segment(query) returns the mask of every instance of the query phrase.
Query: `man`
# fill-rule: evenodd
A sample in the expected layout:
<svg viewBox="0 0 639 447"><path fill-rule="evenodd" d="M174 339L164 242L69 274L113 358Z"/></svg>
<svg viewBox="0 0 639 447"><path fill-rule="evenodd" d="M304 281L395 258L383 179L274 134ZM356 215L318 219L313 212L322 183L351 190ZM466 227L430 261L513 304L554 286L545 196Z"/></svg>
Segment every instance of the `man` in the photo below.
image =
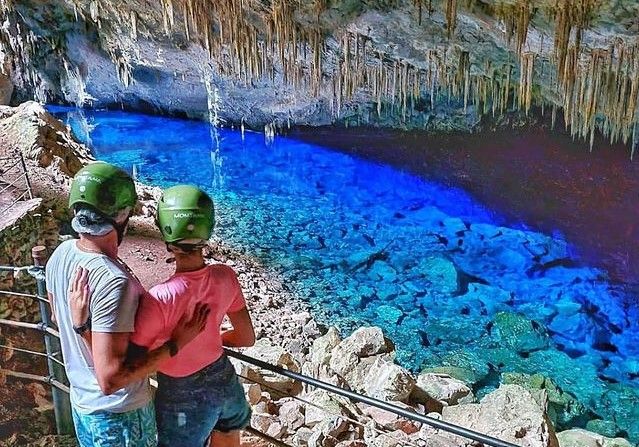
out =
<svg viewBox="0 0 639 447"><path fill-rule="evenodd" d="M207 305L197 305L191 317L183 317L165 344L142 355L130 356L129 338L134 329L135 317L140 296L146 292L124 263L118 257L118 249L127 228L128 221L137 199L133 180L124 171L107 163L96 162L80 170L74 178L70 191L69 206L74 212L72 227L79 235L79 240L66 241L55 250L47 264L46 275L49 297L60 332L61 344L71 391L71 401L76 432L81 447L100 446L157 446L157 430L147 375L155 370L160 362L173 356L204 329L209 310ZM79 326L73 326L68 300L68 293L72 279L81 266L88 271L88 285L92 292L89 319Z"/></svg>

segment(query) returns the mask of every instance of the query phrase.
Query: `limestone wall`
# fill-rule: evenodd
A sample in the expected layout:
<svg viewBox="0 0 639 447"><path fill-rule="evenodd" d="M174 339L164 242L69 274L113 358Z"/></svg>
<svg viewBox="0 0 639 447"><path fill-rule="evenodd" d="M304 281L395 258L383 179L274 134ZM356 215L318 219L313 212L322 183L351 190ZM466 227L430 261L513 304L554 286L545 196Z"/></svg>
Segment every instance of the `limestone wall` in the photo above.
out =
<svg viewBox="0 0 639 447"><path fill-rule="evenodd" d="M43 245L52 250L58 243L59 231L57 221L43 203L42 199L34 199L15 205L0 221L0 265L26 266L33 263L31 256L31 248L37 245ZM0 295L0 318L4 318L25 321L39 321L38 302L15 296ZM35 280L25 272L16 276L9 272L0 274L0 290L7 290L30 293L35 292Z"/></svg>

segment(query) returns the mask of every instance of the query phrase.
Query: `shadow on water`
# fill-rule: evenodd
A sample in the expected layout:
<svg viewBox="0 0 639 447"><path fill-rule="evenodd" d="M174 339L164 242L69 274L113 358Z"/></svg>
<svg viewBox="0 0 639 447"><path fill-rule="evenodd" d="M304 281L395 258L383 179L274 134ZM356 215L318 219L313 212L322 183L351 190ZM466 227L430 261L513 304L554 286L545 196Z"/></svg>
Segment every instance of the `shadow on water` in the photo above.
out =
<svg viewBox="0 0 639 447"><path fill-rule="evenodd" d="M421 133L368 129L302 128L295 131L291 136L309 142L391 165L423 177L465 189L482 203L500 212L511 222L524 223L531 228L549 234L559 232L575 245L585 262L603 267L616 282L639 284L639 161L631 161L629 147L621 145L612 147L605 141L597 140L591 153L587 143L573 140L570 136L540 128L472 135L431 136Z"/></svg>
<svg viewBox="0 0 639 447"><path fill-rule="evenodd" d="M85 141L89 141L98 157L136 173L140 180L163 186L186 182L208 189L218 205L219 223L215 233L228 243L245 249L282 273L301 298L307 300L324 323L338 326L345 333L363 325L379 325L397 346L397 361L414 371L434 367L473 383L480 396L492 390L502 380L520 382L528 379L507 373L542 373L570 394L558 394L553 418L560 428L583 425L590 419L600 416L613 431L639 441L639 306L634 304L637 291L627 285L635 276L636 213L636 166L628 161L626 150L582 154L583 148L544 134L481 136L428 139L421 135L356 130L318 129L297 132L294 138L278 137L268 142L262 133L221 130L218 148L206 123L118 112L77 111L52 107ZM613 268L615 256L624 258Z"/></svg>

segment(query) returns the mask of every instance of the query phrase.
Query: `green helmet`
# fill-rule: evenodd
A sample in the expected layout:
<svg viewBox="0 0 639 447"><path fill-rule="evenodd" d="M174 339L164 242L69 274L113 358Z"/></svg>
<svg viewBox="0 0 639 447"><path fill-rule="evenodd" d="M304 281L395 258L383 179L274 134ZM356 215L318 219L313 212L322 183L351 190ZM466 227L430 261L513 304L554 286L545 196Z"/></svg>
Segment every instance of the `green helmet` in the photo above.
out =
<svg viewBox="0 0 639 447"><path fill-rule="evenodd" d="M214 204L210 197L197 187L189 185L178 185L164 190L158 204L156 222L162 234L164 241L168 243L190 240L200 241L209 239L212 233L214 222Z"/></svg>
<svg viewBox="0 0 639 447"><path fill-rule="evenodd" d="M69 198L69 207L73 209L76 204L87 204L104 214L114 218L120 211L128 207L134 208L137 200L134 182L130 176L120 168L104 162L94 162L79 170L72 181Z"/></svg>

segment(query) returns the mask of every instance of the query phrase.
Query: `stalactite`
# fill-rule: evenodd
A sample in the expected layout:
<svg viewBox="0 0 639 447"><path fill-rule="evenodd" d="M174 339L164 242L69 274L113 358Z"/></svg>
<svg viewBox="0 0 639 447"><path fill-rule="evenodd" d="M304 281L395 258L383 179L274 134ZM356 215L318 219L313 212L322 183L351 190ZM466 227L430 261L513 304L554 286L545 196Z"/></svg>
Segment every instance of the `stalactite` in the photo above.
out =
<svg viewBox="0 0 639 447"><path fill-rule="evenodd" d="M465 42L460 48L448 44L426 50L423 64L398 58L394 52L388 52L369 36L350 30L337 43L338 51L324 38L333 34L321 16L329 5L328 0L314 0L305 4L297 0L160 0L162 7L162 23L165 33L183 33L187 39L202 45L221 74L248 85L255 81L270 79L274 84L283 82L314 96L333 95L332 103L336 116L340 117L355 97L368 94L381 120L386 115L404 122L420 120L415 109L425 103L433 110L446 99L453 106L459 103L467 113L469 104L476 104L478 113L497 115L510 109L511 105L529 113L534 103L552 106L552 122L556 121L558 106L562 110L566 126L577 137L592 140L597 128L611 141L631 141L635 138L639 99L639 49L625 42L597 53L583 48L582 37L598 7L598 0L562 0L538 2L531 0L508 0L482 3L482 7L504 23L517 63L483 64ZM555 22L554 53L550 58L542 42L536 56L531 50L528 35L535 14L545 14ZM458 9L472 6L476 1L442 0L437 6L445 15L447 36L452 41L457 27ZM114 60L123 83L130 82L130 55L119 54ZM411 13L422 24L425 7L430 17L433 10L432 0L413 0ZM133 38L147 29L141 28L143 15L130 12L131 34ZM85 0L92 19L100 24L101 0ZM549 80L553 91L543 99L537 94L539 87L548 85Z"/></svg>
<svg viewBox="0 0 639 447"><path fill-rule="evenodd" d="M138 39L137 38L138 32L138 27L137 22L138 18L136 12L132 10L130 14L131 26L131 35L134 40Z"/></svg>
<svg viewBox="0 0 639 447"><path fill-rule="evenodd" d="M414 0L414 6L417 7L418 13L418 25L420 25L420 27L422 23L423 9L423 0Z"/></svg>
<svg viewBox="0 0 639 447"><path fill-rule="evenodd" d="M457 0L446 0L446 16L448 37L450 40L454 34L456 26L457 18Z"/></svg>

